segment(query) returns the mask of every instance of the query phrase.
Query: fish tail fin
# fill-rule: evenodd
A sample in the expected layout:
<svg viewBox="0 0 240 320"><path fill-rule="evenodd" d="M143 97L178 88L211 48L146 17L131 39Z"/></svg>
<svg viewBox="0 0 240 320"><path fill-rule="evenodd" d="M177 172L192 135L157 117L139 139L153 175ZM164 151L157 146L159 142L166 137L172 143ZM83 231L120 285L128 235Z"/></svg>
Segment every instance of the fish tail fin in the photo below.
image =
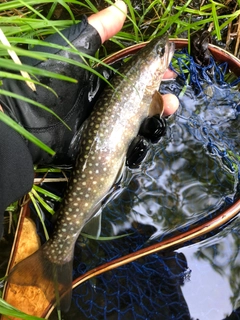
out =
<svg viewBox="0 0 240 320"><path fill-rule="evenodd" d="M27 258L18 263L10 272L7 279L9 283L12 283L21 286L35 286L41 289L45 295L50 304L56 304L62 311L67 312L69 309L71 303L72 285L72 266L73 262L72 260L63 264L53 263L44 253L43 246L37 251Z"/></svg>

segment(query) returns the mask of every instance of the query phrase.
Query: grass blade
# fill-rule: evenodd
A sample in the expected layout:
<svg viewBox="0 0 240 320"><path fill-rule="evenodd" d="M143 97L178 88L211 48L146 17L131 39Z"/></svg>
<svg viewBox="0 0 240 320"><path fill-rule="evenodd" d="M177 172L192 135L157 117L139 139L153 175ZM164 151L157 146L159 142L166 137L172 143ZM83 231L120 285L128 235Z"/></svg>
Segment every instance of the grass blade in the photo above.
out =
<svg viewBox="0 0 240 320"><path fill-rule="evenodd" d="M62 198L58 196L51 192L47 191L47 190L36 185L35 186L34 184L33 189L36 191L40 193L44 194L44 196L50 197L52 199L58 202L61 202L62 200Z"/></svg>
<svg viewBox="0 0 240 320"><path fill-rule="evenodd" d="M30 198L37 213L43 228L45 237L46 237L46 241L47 240L49 239L49 235L44 222L39 206L31 190L28 194Z"/></svg>
<svg viewBox="0 0 240 320"><path fill-rule="evenodd" d="M26 320L43 320L45 319L41 318L35 316L31 316L26 314L12 306L6 302L1 298L0 299L0 314L4 315L18 318Z"/></svg>
<svg viewBox="0 0 240 320"><path fill-rule="evenodd" d="M218 40L221 40L222 39L221 35L220 30L218 19L217 11L216 10L216 6L214 1L210 1L212 2L212 15L215 29L216 35Z"/></svg>
<svg viewBox="0 0 240 320"><path fill-rule="evenodd" d="M0 112L0 121L2 121L6 124L12 128L27 139L35 144L40 148L47 152L48 153L53 156L55 155L55 151L54 151L49 147L21 126L18 124L8 116L2 112ZM0 93L1 95L1 91Z"/></svg>

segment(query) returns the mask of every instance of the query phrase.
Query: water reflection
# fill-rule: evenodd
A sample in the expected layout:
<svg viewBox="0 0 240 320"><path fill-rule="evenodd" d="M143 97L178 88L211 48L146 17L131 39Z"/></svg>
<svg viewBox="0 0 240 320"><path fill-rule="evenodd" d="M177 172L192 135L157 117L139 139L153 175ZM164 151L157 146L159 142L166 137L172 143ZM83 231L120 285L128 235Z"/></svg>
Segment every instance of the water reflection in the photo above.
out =
<svg viewBox="0 0 240 320"><path fill-rule="evenodd" d="M231 320L240 318L240 257L239 250L240 214L238 217L222 230L206 240L179 249L175 252L165 252L143 257L134 262L104 273L83 283L74 290L72 306L70 312L64 316L64 320L73 319L79 319L134 320L146 319L150 320L161 319L168 320L172 319L187 320ZM109 245L102 248L102 260L104 255L103 251L110 253ZM52 315L50 319L56 319L56 315ZM83 262L86 258L81 256ZM111 254L113 255L114 245Z"/></svg>
<svg viewBox="0 0 240 320"><path fill-rule="evenodd" d="M240 231L240 215L236 220L230 224L218 234L211 238L189 247L179 250L185 255L188 265L191 270L191 277L182 288L183 294L187 302L191 315L194 319L207 320L240 319L240 253L239 255L240 243L239 237Z"/></svg>
<svg viewBox="0 0 240 320"><path fill-rule="evenodd" d="M203 92L201 97L196 97L192 88L187 87L185 94L180 99L181 107L176 115L168 120L168 127L166 136L162 138L160 142L152 146L140 170L125 169L125 178L121 183L122 191L108 203L103 211L103 234L117 234L132 227L135 222L149 225L153 227L152 239L156 238L164 233L168 233L180 227L189 226L206 217L210 217L225 209L233 203L238 192L240 159L238 149L238 142L240 138L237 107L236 101L240 99L240 93L234 89L220 87L213 85L210 93ZM176 81L171 81L161 84L161 91L165 93L180 91L181 84Z"/></svg>

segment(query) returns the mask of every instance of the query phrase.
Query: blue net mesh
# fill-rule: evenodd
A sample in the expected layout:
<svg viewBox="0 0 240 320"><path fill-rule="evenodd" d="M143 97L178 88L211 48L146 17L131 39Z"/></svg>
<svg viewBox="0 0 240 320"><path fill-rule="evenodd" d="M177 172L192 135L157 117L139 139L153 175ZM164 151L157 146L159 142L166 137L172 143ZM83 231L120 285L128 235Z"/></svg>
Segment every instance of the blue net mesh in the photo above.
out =
<svg viewBox="0 0 240 320"><path fill-rule="evenodd" d="M85 284L80 286L74 291L73 300L80 313L81 319L155 319L160 315L166 319L171 319L173 315L175 319L189 319L189 312L180 287L184 280L187 274L187 269L185 257L181 254L174 253L163 256L153 255L116 269L101 276L92 279Z"/></svg>

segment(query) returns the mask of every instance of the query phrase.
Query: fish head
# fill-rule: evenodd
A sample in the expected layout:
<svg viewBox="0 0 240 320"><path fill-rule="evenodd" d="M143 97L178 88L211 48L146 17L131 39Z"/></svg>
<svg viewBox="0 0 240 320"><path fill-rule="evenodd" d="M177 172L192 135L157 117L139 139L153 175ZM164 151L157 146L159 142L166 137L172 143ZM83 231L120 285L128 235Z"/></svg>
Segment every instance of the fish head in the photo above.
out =
<svg viewBox="0 0 240 320"><path fill-rule="evenodd" d="M157 37L155 41L156 41L155 49L156 53L159 57L161 65L160 69L161 68L163 68L163 69L168 67L172 59L175 49L175 45L174 43L169 41L168 37L165 35L161 37Z"/></svg>
<svg viewBox="0 0 240 320"><path fill-rule="evenodd" d="M144 47L143 52L143 59L142 59L144 66L142 66L142 70L147 65L149 76L149 81L147 87L147 92L153 92L158 89L162 78L170 63L174 53L175 47L174 43L170 42L167 36L166 35L157 37L152 40Z"/></svg>

